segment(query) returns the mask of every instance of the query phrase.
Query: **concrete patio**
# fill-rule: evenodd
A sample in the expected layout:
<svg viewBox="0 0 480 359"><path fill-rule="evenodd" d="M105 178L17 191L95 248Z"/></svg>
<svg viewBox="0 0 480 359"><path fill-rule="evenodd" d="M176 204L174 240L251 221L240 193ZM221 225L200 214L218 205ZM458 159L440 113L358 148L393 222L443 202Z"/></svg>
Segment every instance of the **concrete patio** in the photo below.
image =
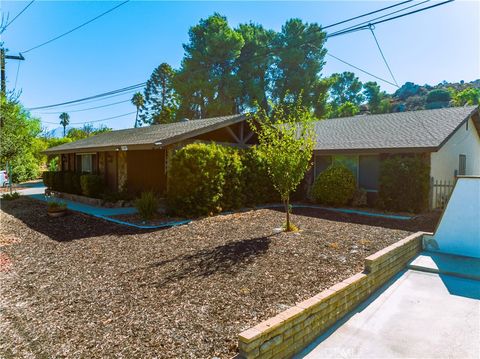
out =
<svg viewBox="0 0 480 359"><path fill-rule="evenodd" d="M480 281L454 276L409 269L395 277L373 296L300 353L296 358L421 358L480 358ZM420 269L421 261L416 261L416 267Z"/></svg>

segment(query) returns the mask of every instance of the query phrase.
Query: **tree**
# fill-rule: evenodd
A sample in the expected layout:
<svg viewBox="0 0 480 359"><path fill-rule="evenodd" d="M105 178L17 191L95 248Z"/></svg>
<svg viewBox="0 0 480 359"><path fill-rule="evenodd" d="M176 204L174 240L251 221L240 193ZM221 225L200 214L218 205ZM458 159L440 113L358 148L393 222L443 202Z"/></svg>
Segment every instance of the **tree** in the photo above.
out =
<svg viewBox="0 0 480 359"><path fill-rule="evenodd" d="M304 23L299 19L290 19L282 27L281 32L277 34L274 44L275 56L273 78L274 78L273 95L273 100L277 103L281 101L290 103L294 103L302 97L304 105L310 108L315 108L319 96L319 92L323 87L319 86L320 74L324 64L324 58L326 54L324 47L326 35L318 24L312 24Z"/></svg>
<svg viewBox="0 0 480 359"><path fill-rule="evenodd" d="M349 101L348 101L344 103L343 103L337 108L335 113L336 117L348 117L353 116L360 112L360 108L356 105Z"/></svg>
<svg viewBox="0 0 480 359"><path fill-rule="evenodd" d="M66 135L66 126L68 126L70 117L68 113L64 112L62 112L59 117L61 121L60 120L60 125L64 126L63 127L63 137L67 136Z"/></svg>
<svg viewBox="0 0 480 359"><path fill-rule="evenodd" d="M82 128L72 128L68 131L67 138L72 139L70 140L75 141L93 136L104 132L108 132L112 130L112 129L107 127L104 125L102 125L97 128L96 128L91 124L84 124Z"/></svg>
<svg viewBox="0 0 480 359"><path fill-rule="evenodd" d="M272 43L275 37L275 31L267 30L260 25L249 23L251 24L241 24L236 31L242 36L244 43L239 56L236 60L236 77L240 87L240 91L237 102L237 112L252 109L258 103L262 109L268 109L268 95L271 85L271 75L270 73L273 57L270 52L272 47Z"/></svg>
<svg viewBox="0 0 480 359"><path fill-rule="evenodd" d="M444 89L436 89L429 92L426 99L426 103L425 108L428 109L434 109L448 107L450 102L451 96L450 92L448 90Z"/></svg>
<svg viewBox="0 0 480 359"><path fill-rule="evenodd" d="M142 108L144 105L144 98L141 92L136 92L133 96L131 100L132 104L136 107L136 117L135 121L134 128L137 128L138 126L138 116L140 108Z"/></svg>
<svg viewBox="0 0 480 359"><path fill-rule="evenodd" d="M144 92L144 103L141 109L140 118L143 123L148 124L170 123L175 121L178 107L177 96L173 86L173 82L175 73L171 66L166 63L162 63L153 71L150 78L147 82Z"/></svg>
<svg viewBox="0 0 480 359"><path fill-rule="evenodd" d="M334 114L338 116L338 109L344 104L348 102L355 106L359 106L364 100L364 96L361 92L362 88L362 84L360 80L356 77L354 73L350 72L344 72L340 74L336 73L331 76L331 80L332 82L330 90L331 103L334 111Z"/></svg>
<svg viewBox="0 0 480 359"><path fill-rule="evenodd" d="M480 102L480 89L478 88L467 88L467 89L460 91L453 95L453 102L454 106L474 105L478 105Z"/></svg>
<svg viewBox="0 0 480 359"><path fill-rule="evenodd" d="M7 167L12 182L20 182L38 177L39 167L39 163L36 157L36 151L40 144L36 142L36 138L41 132L41 125L38 119L31 118L28 112L19 104L6 98L5 96L1 96L1 103L0 114L2 121L2 125L0 129L1 144L0 149L0 167L3 168Z"/></svg>
<svg viewBox="0 0 480 359"><path fill-rule="evenodd" d="M293 231L296 227L290 223L290 195L298 186L311 166L315 134L313 127L313 117L308 109L303 105L300 97L296 102L290 105L287 112L284 106L273 106L270 117L265 110L261 109L251 116L250 127L258 135L259 143L258 149L260 154L265 160L269 176L275 189L278 191L285 206L286 220L285 231Z"/></svg>
<svg viewBox="0 0 480 359"><path fill-rule="evenodd" d="M370 81L363 84L363 94L367 102L370 113L380 113L380 107L381 101L385 94L380 91L380 86L376 82Z"/></svg>
<svg viewBox="0 0 480 359"><path fill-rule="evenodd" d="M244 41L241 34L229 27L227 19L216 13L206 19L202 19L199 24L189 28L189 42L184 44L185 54L175 80L175 88L180 98L179 115L191 118L203 118L237 113L236 99L240 97L240 86L235 73L237 60L244 45Z"/></svg>

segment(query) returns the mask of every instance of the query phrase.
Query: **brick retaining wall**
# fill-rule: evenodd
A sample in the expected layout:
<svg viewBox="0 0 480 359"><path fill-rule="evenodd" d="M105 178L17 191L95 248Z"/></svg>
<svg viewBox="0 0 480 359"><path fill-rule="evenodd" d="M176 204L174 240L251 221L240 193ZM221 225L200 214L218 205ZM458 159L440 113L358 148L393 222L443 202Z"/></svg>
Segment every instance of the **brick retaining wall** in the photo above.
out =
<svg viewBox="0 0 480 359"><path fill-rule="evenodd" d="M405 267L408 262L422 250L422 238L425 232L417 232L366 258L364 271L353 276L290 308L274 317L267 320L239 334L239 358L259 358L263 359L274 358L287 358L299 352L336 322L365 300L376 290L384 284L393 276Z"/></svg>

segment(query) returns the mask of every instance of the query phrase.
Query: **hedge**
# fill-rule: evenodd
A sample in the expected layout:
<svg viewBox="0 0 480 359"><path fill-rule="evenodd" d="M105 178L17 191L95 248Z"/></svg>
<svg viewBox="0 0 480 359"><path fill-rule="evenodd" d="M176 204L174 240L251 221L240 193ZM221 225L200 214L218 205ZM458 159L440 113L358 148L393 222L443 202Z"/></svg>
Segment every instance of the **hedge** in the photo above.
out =
<svg viewBox="0 0 480 359"><path fill-rule="evenodd" d="M316 178L311 191L311 196L316 202L327 205L334 206L343 206L350 203L354 196L356 191L356 181L354 175L348 168L341 164L334 162Z"/></svg>
<svg viewBox="0 0 480 359"><path fill-rule="evenodd" d="M99 176L90 174L81 174L69 171L45 171L42 175L43 181L48 189L60 192L85 195L86 196L98 198L103 193L104 187L103 178Z"/></svg>
<svg viewBox="0 0 480 359"><path fill-rule="evenodd" d="M176 151L170 158L167 179L167 208L170 213L182 216L190 216L211 215L226 210L236 209L247 206L274 201L276 192L270 184L267 171L263 160L259 157L258 152L255 148L241 150L234 148L221 146L213 144L190 144Z"/></svg>
<svg viewBox="0 0 480 359"><path fill-rule="evenodd" d="M395 156L382 161L380 169L380 180L378 207L394 211L404 211L418 213L428 208L430 167L428 161L426 161L420 156Z"/></svg>

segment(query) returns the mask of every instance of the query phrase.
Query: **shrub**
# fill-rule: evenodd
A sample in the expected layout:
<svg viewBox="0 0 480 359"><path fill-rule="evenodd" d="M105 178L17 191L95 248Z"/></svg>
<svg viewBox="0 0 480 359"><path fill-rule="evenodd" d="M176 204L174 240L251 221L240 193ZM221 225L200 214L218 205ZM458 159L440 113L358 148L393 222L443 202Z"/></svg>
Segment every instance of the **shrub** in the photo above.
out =
<svg viewBox="0 0 480 359"><path fill-rule="evenodd" d="M357 190L356 190L352 200L352 206L357 207L362 207L367 206L367 193L365 189L361 188Z"/></svg>
<svg viewBox="0 0 480 359"><path fill-rule="evenodd" d="M405 211L417 213L420 212L428 207L429 187L429 176L430 170L428 162L419 156L409 157L395 156L382 161L380 171L379 206L384 209L395 211Z"/></svg>
<svg viewBox="0 0 480 359"><path fill-rule="evenodd" d="M183 216L190 216L207 215L220 212L222 209L221 204L223 193L223 189L225 182L225 162L226 152L220 146L213 144L190 144L175 152L171 157L169 163L167 193L167 208L173 213Z"/></svg>
<svg viewBox="0 0 480 359"><path fill-rule="evenodd" d="M43 182L48 189L53 189L53 173L55 172L50 171L46 171L42 173L42 176Z"/></svg>
<svg viewBox="0 0 480 359"><path fill-rule="evenodd" d="M220 147L224 152L223 167L224 165L224 185L222 189L222 195L220 205L223 210L228 210L242 207L245 203L244 184L245 183L243 178L244 166L240 152L236 149L229 147Z"/></svg>
<svg viewBox="0 0 480 359"><path fill-rule="evenodd" d="M135 206L138 212L142 219L147 220L151 220L157 212L158 208L158 201L156 196L154 192L150 191L145 191L147 192L142 192L140 197L135 200Z"/></svg>
<svg viewBox="0 0 480 359"><path fill-rule="evenodd" d="M88 197L99 198L103 191L104 187L104 182L102 177L97 175L89 174L85 174L80 176L80 180L81 190L82 194Z"/></svg>
<svg viewBox="0 0 480 359"><path fill-rule="evenodd" d="M63 192L64 192L64 179L63 181L64 174L63 172L57 171L58 172L53 172L53 180L52 189L56 191Z"/></svg>
<svg viewBox="0 0 480 359"><path fill-rule="evenodd" d="M266 162L255 146L242 152L242 161L244 165L243 181L244 183L244 195L245 205L251 206L252 205L262 204L274 202L280 200L278 192L275 189L269 177Z"/></svg>
<svg viewBox="0 0 480 359"><path fill-rule="evenodd" d="M316 178L312 188L311 197L317 202L323 204L335 206L342 206L347 204L353 197L356 190L356 182L353 173L346 167L338 163L333 163L323 172Z"/></svg>
<svg viewBox="0 0 480 359"><path fill-rule="evenodd" d="M20 198L20 194L18 192L14 192L12 193L7 193L3 195L2 194L2 199L5 200L9 201L11 200L15 200L19 198Z"/></svg>

